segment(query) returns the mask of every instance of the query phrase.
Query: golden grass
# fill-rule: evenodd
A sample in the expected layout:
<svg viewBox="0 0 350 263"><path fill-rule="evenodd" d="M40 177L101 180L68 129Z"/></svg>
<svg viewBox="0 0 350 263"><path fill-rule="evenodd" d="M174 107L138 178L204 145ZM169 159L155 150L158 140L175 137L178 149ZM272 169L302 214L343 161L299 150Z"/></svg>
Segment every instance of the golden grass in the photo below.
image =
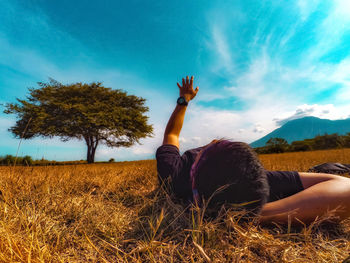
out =
<svg viewBox="0 0 350 263"><path fill-rule="evenodd" d="M260 155L260 159L263 163L265 168L269 170L286 170L307 171L310 167L326 162L337 162L341 163L350 164L350 148L343 148L345 149L323 150L308 152L294 152L279 154L268 154Z"/></svg>
<svg viewBox="0 0 350 263"><path fill-rule="evenodd" d="M175 203L162 191L157 191L156 164L154 160L146 161L88 165L35 167L0 167L0 262L210 262L340 262L349 255L350 247L350 223L348 219L337 225L327 225L319 221L299 229L277 226L268 228L259 226L254 221L241 223L239 214L229 210L213 221L202 220L201 212L194 208L186 212L180 205ZM350 149L338 150L268 155L262 155L261 159L267 169L296 170L306 171L311 165L331 161L350 163Z"/></svg>

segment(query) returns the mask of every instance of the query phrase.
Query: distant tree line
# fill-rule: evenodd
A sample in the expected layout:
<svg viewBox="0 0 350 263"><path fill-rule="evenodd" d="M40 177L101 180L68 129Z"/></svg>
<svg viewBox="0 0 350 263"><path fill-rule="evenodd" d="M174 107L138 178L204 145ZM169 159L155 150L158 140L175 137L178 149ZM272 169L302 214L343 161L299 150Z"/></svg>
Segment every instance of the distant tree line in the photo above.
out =
<svg viewBox="0 0 350 263"><path fill-rule="evenodd" d="M16 157L11 155L7 155L5 156L0 156L0 165L12 165L16 164L19 165L24 165L28 166L33 165L33 161L32 157L27 155L23 157Z"/></svg>
<svg viewBox="0 0 350 263"><path fill-rule="evenodd" d="M330 149L345 148L350 148L350 132L345 135L338 135L337 133L331 134L319 135L314 138L310 139L306 139L301 141L293 141L290 145L286 140L282 138L270 138L263 147L258 147L254 150L259 154L260 154L291 152L307 151L318 150Z"/></svg>
<svg viewBox="0 0 350 263"><path fill-rule="evenodd" d="M32 157L27 155L22 157L22 156L4 155L6 156L0 156L0 166L41 166L62 165L70 165L87 164L87 161L85 160L65 161L61 161L49 160L43 158L34 160L33 161ZM108 160L110 161L100 161L97 163L114 163L116 159L112 158Z"/></svg>
<svg viewBox="0 0 350 263"><path fill-rule="evenodd" d="M47 160L43 158L37 160L33 160L32 157L27 155L22 157L22 156L4 155L6 156L0 156L0 166L39 166L60 165L70 165L83 164L87 163L87 162L83 160L77 161L63 161Z"/></svg>

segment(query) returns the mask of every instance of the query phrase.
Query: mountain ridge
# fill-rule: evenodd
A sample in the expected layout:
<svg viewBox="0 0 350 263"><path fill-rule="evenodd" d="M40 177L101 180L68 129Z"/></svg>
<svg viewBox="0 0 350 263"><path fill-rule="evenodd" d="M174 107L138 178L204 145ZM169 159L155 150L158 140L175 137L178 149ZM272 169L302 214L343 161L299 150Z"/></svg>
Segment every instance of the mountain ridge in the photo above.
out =
<svg viewBox="0 0 350 263"><path fill-rule="evenodd" d="M266 142L271 138L284 138L289 143L296 141L313 138L318 135L338 133L339 135L343 135L350 132L350 118L346 119L336 120L322 119L317 117L311 116L305 117L289 121L280 127L276 129L270 133L255 141L250 144L253 148L265 146Z"/></svg>

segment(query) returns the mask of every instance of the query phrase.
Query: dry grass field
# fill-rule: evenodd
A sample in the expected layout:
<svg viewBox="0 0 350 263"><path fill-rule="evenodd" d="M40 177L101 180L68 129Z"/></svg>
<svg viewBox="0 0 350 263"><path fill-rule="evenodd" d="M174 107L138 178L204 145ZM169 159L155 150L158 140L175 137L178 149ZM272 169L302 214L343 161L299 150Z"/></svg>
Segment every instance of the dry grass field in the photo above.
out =
<svg viewBox="0 0 350 263"><path fill-rule="evenodd" d="M201 212L194 208L185 210L178 204L174 203L163 191L157 190L156 165L155 160L106 164L34 167L0 167L0 262L236 262L341 262L350 254L350 220L346 220L339 224L324 223L321 219L311 225L295 228L281 226L263 227L254 222L240 222L240 215L232 211L228 211L213 221L202 220ZM350 163L350 149L311 152L262 155L261 159L267 169L276 170L294 170L305 171L311 166L324 162L339 162Z"/></svg>

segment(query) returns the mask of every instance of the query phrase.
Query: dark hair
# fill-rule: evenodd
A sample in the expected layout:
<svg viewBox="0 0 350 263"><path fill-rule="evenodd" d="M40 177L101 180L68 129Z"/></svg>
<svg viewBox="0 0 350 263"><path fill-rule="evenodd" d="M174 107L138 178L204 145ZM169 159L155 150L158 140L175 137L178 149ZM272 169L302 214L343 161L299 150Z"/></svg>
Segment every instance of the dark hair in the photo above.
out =
<svg viewBox="0 0 350 263"><path fill-rule="evenodd" d="M192 168L191 174L193 191L201 199L210 200L209 207L217 206L218 207L222 204L233 204L239 209L244 209L250 212L259 213L262 207L266 202L269 195L269 187L265 171L256 154L250 146L245 143L239 142L233 142L226 140L221 140L209 145L204 149L201 155Z"/></svg>

